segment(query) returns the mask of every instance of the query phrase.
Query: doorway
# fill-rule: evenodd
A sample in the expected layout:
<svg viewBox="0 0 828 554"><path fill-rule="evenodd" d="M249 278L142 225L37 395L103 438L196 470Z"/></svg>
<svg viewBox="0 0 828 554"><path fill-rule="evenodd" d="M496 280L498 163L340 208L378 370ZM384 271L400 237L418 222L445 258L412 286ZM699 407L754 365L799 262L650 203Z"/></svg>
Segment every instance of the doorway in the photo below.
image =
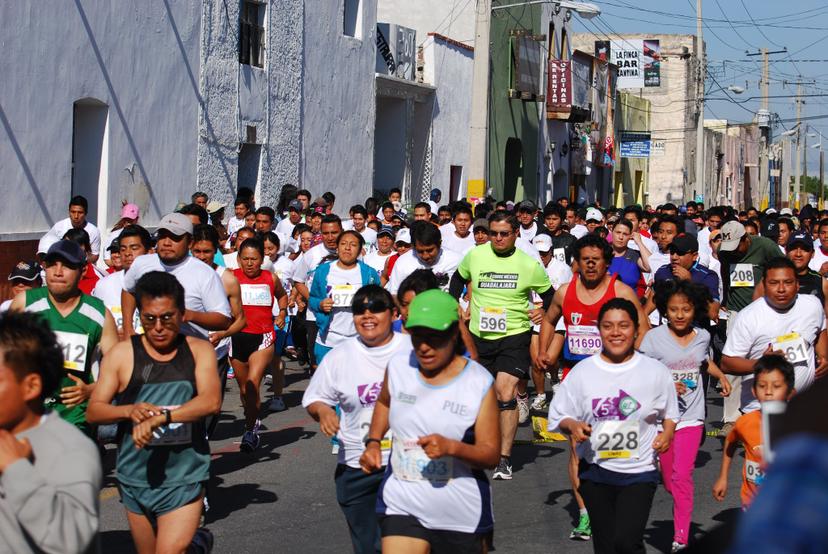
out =
<svg viewBox="0 0 828 554"><path fill-rule="evenodd" d="M82 195L88 200L87 217L101 227L107 227L106 214L108 155L108 105L91 97L74 102L73 107L73 128L71 174L71 196Z"/></svg>
<svg viewBox="0 0 828 554"><path fill-rule="evenodd" d="M514 201L519 187L522 194L523 180L523 155L522 144L519 139L513 137L508 139L505 148L504 179L504 188L502 201Z"/></svg>

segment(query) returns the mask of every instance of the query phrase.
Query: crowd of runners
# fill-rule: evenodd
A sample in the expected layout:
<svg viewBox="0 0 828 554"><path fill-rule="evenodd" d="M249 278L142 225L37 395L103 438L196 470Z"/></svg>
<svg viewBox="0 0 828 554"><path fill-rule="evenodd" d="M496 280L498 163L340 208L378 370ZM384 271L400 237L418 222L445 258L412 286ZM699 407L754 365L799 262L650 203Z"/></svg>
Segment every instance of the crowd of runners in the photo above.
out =
<svg viewBox="0 0 828 554"><path fill-rule="evenodd" d="M736 534L736 552L774 526L774 504L766 500L763 511L749 509L766 481L810 468L784 456L769 469L761 405L797 399L828 371L826 304L828 281L828 211L707 207L697 203L607 209L572 206L565 197L541 207L530 201L441 202L439 189L427 201L404 207L399 190L338 212L334 193L318 196L286 184L276 206L254 206L252 191L241 190L231 207L198 192L148 230L141 225L139 207L127 203L113 229L98 229L88 218L85 198L71 198L68 215L39 240L37 259L20 261L8 277L15 296L1 306L0 324L0 541L12 552L87 552L96 542L102 453L112 443L117 449L115 477L137 552L210 552L214 538L201 519L209 509L210 439L224 401L229 379L235 379L245 418L239 456L259 449L262 415L287 410L283 397L285 361L298 361L311 376L301 404L317 422L337 457L333 486L356 553L486 552L494 542L495 514L489 480L520 479L510 459L517 429L535 412L547 416L547 431L566 434L570 451L557 464L568 472L580 515L573 529L559 530L574 540L591 540L596 553L644 552L644 535L656 489L662 485L673 499L673 552L682 550L695 541L690 529L695 495L725 500L729 479L742 480L740 505L753 532ZM724 440L719 477L713 485L693 482L694 462L708 429ZM708 400L723 396L723 421L707 417ZM824 516L797 528L816 533ZM745 452L737 470L730 470L739 447ZM267 383L275 394L264 400Z"/></svg>

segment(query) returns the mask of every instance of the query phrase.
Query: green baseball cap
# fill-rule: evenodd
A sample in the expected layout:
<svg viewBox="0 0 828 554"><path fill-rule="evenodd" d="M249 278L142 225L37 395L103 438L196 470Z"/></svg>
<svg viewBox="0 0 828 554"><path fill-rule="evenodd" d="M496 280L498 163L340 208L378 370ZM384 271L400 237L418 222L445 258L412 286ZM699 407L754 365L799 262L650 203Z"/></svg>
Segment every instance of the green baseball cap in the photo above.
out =
<svg viewBox="0 0 828 554"><path fill-rule="evenodd" d="M433 289L417 294L409 306L409 312L405 328L423 327L439 331L445 331L454 323L458 321L458 302L450 295L438 289Z"/></svg>

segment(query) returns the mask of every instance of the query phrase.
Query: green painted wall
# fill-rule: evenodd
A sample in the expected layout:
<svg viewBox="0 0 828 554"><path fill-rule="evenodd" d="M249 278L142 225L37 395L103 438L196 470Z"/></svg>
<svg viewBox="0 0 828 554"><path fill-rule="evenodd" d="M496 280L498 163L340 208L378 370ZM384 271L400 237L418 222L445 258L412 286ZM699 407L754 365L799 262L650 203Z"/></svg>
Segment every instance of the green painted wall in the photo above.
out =
<svg viewBox="0 0 828 554"><path fill-rule="evenodd" d="M508 98L511 84L511 30L525 30L534 35L546 34L546 30L541 29L541 5L532 5L492 11L490 32L491 47L490 58L490 89L488 174L487 187L493 189L494 198L508 200L537 199L538 183L537 184L539 125L538 111L539 103ZM495 0L492 5L514 3L514 0ZM509 162L520 158L521 163Z"/></svg>
<svg viewBox="0 0 828 554"><path fill-rule="evenodd" d="M649 158L620 158L620 164L616 164L615 187L616 198L614 204L618 207L634 204L644 205L649 186ZM617 119L616 139L620 141L622 131L634 131L649 132L651 128L651 104L650 100L638 97L631 93L619 92L619 99L617 103ZM640 175L640 179L636 179L636 175ZM624 196L619 194L623 190Z"/></svg>

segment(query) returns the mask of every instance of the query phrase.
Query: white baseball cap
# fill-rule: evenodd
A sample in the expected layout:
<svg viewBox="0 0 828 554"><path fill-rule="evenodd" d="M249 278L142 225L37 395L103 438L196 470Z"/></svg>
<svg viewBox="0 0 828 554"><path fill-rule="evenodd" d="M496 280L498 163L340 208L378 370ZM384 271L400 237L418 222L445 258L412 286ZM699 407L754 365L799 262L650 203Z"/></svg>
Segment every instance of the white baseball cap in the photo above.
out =
<svg viewBox="0 0 828 554"><path fill-rule="evenodd" d="M780 210L780 215L789 216L793 215L792 209L790 208L784 208Z"/></svg>
<svg viewBox="0 0 828 554"><path fill-rule="evenodd" d="M719 250L721 251L728 252L736 250L742 237L747 233L742 223L735 221L729 221L723 225L721 230L722 240Z"/></svg>
<svg viewBox="0 0 828 554"><path fill-rule="evenodd" d="M532 243L539 252L547 252L552 249L552 244L551 237L544 233L542 233L537 235L533 238Z"/></svg>
<svg viewBox="0 0 828 554"><path fill-rule="evenodd" d="M407 244L411 244L411 239L410 230L406 228L402 228L397 231L395 238L395 243L402 242Z"/></svg>
<svg viewBox="0 0 828 554"><path fill-rule="evenodd" d="M602 212L596 208L592 207L587 209L585 221L591 221L589 220L595 221L602 222L604 218Z"/></svg>

